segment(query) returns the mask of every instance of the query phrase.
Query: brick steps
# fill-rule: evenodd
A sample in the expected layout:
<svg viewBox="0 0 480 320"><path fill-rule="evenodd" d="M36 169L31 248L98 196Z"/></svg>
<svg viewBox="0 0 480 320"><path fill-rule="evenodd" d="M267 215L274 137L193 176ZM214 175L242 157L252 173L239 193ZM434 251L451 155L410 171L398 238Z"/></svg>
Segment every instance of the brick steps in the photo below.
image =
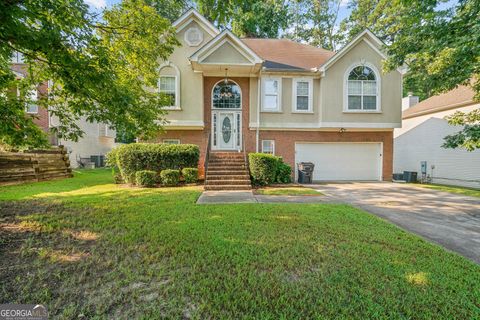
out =
<svg viewBox="0 0 480 320"><path fill-rule="evenodd" d="M205 182L205 190L251 190L251 185L249 173L247 166L245 162L243 153L233 152L212 152L209 159Z"/></svg>

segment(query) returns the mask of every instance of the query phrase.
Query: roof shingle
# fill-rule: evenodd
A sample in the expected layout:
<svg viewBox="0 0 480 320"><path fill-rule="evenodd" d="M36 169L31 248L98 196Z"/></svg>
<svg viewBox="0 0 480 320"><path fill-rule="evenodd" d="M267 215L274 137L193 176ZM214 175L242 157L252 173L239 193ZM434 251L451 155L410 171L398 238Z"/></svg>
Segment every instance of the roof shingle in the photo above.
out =
<svg viewBox="0 0 480 320"><path fill-rule="evenodd" d="M270 39L248 38L243 38L242 41L261 58L268 62L267 69L269 65L274 69L278 69L278 65L283 67L280 69L302 69L309 70L320 66L333 56L335 52L300 43L287 39Z"/></svg>
<svg viewBox="0 0 480 320"><path fill-rule="evenodd" d="M461 85L454 89L445 93L431 97L405 110L402 115L403 119L411 118L422 115L455 108L475 103L473 99L474 95L473 89L469 86Z"/></svg>

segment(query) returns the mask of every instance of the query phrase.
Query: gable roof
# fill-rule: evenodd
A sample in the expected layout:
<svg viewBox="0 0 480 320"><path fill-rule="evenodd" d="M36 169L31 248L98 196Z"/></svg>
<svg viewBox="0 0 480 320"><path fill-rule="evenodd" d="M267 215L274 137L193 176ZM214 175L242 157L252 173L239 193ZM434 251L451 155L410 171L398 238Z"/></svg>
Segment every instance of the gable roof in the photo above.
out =
<svg viewBox="0 0 480 320"><path fill-rule="evenodd" d="M423 115L442 111L454 109L460 107L471 105L477 103L473 100L474 94L473 89L469 86L461 85L454 89L442 94L431 97L405 110L402 114L402 118L405 119L412 118Z"/></svg>
<svg viewBox="0 0 480 320"><path fill-rule="evenodd" d="M367 29L363 30L365 31L359 33L353 40L348 43L342 48L333 56L327 61L322 65L320 67L320 71L324 72L332 65L348 52L357 44L362 41L363 41L379 54L385 60L387 56L385 54L380 48L384 44L374 33Z"/></svg>
<svg viewBox="0 0 480 320"><path fill-rule="evenodd" d="M198 50L190 57L190 61L195 62L201 62L205 60L208 56L216 51L222 45L227 42L229 43L242 55L252 64L257 64L263 62L261 58L231 32L228 30L224 30L214 38Z"/></svg>
<svg viewBox="0 0 480 320"><path fill-rule="evenodd" d="M264 66L268 69L297 70L310 70L319 66L325 62L335 54L334 52L324 49L300 43L287 39L270 39L248 38L244 38L240 40L245 44L260 57L265 61Z"/></svg>
<svg viewBox="0 0 480 320"><path fill-rule="evenodd" d="M177 32L179 32L185 28L191 21L197 21L213 38L221 32L215 27L215 26L196 10L192 7L179 17L172 25L172 26L176 28Z"/></svg>

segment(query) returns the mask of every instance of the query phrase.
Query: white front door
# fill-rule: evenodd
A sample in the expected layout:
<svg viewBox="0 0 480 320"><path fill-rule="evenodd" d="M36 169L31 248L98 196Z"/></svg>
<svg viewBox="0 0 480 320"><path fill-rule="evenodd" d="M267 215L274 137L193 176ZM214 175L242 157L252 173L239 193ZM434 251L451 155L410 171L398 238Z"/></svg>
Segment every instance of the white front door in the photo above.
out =
<svg viewBox="0 0 480 320"><path fill-rule="evenodd" d="M213 111L213 117L212 115L213 124L212 128L213 138L213 149L220 150L241 150L241 112L235 111Z"/></svg>

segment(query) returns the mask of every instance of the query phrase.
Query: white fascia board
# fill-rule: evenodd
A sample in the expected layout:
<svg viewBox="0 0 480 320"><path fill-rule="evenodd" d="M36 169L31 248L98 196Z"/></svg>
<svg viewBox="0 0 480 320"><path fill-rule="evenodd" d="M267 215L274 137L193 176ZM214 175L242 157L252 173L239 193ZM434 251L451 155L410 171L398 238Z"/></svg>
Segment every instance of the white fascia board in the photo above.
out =
<svg viewBox="0 0 480 320"><path fill-rule="evenodd" d="M206 44L192 55L189 59L191 61L197 61L205 59L205 58L223 44L228 41L237 49L239 53L254 64L258 64L263 63L263 60L254 53L254 52L232 33L228 30L224 30L213 39Z"/></svg>
<svg viewBox="0 0 480 320"><path fill-rule="evenodd" d="M192 8L187 11L171 25L177 29L177 33L184 29L191 21L197 19L207 32L213 37L217 36L220 32L214 25L203 16L202 16L196 9Z"/></svg>
<svg viewBox="0 0 480 320"><path fill-rule="evenodd" d="M363 40L373 49L384 59L388 58L387 57L384 52L383 52L377 47L385 45L378 37L369 30L365 29L364 31L360 33L351 41L333 56L325 63L319 67L319 71L323 73L332 65L342 57L348 52L357 44L362 40ZM370 41L364 36L369 35L370 37L375 43L375 44Z"/></svg>

